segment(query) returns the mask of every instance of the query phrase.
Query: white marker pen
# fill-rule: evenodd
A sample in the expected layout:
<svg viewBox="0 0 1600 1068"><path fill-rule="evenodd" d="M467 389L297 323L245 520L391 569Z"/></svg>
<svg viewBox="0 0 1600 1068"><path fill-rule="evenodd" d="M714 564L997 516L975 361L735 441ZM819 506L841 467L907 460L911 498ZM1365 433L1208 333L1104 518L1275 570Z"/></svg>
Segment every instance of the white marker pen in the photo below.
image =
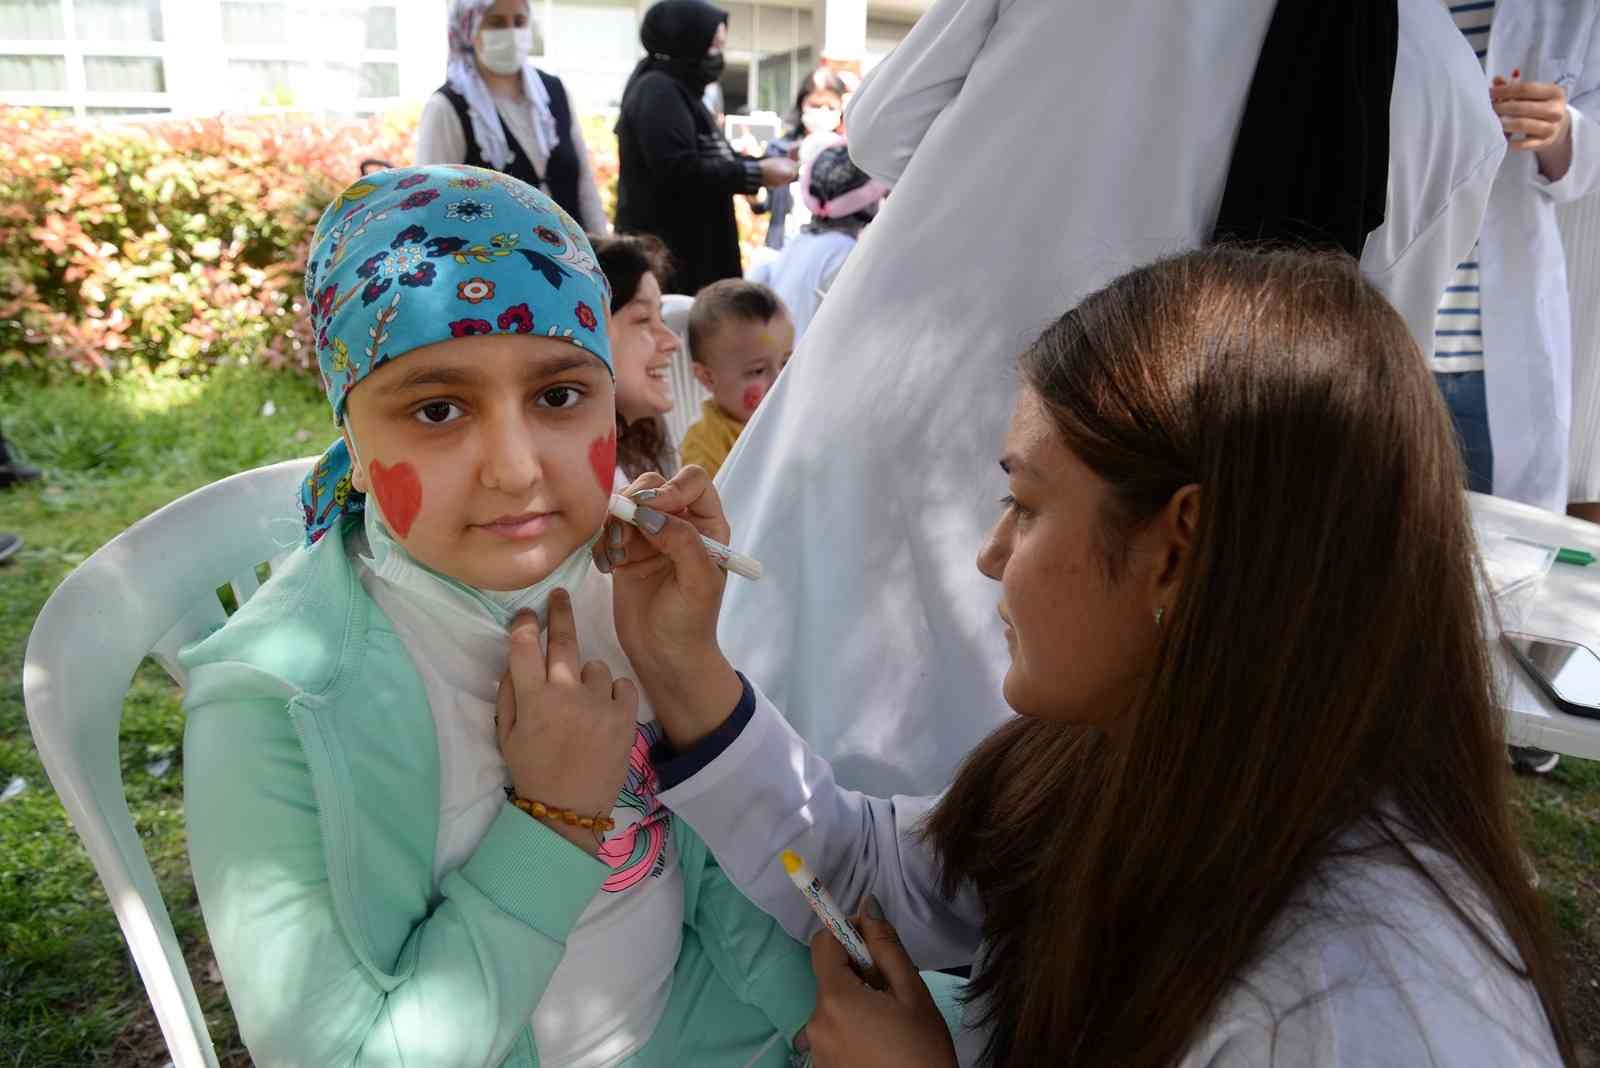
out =
<svg viewBox="0 0 1600 1068"><path fill-rule="evenodd" d="M699 538L711 559L726 570L751 580L759 580L763 574L763 566L757 559L735 552L730 547L703 535ZM633 500L614 493L610 499L608 510L611 515L621 521L637 527L636 514L638 506Z"/></svg>
<svg viewBox="0 0 1600 1068"><path fill-rule="evenodd" d="M801 892L825 927L835 936L863 976L876 975L877 969L866 944L860 933L843 913L828 891L811 871L800 856L791 850L784 850L780 855L781 861L790 878Z"/></svg>

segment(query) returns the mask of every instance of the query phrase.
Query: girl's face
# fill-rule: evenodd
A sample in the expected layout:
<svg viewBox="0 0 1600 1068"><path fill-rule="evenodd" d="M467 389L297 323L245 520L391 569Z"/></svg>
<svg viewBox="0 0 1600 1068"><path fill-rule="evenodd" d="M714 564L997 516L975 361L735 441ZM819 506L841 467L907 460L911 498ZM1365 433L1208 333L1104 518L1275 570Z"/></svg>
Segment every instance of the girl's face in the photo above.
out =
<svg viewBox="0 0 1600 1068"><path fill-rule="evenodd" d="M348 396L345 431L355 459L353 485L377 505L388 529L419 563L470 586L499 591L520 589L540 581L595 534L604 520L615 468L615 409L611 376L598 358L563 340L528 336L490 335L454 339L416 349L370 373Z"/></svg>
<svg viewBox="0 0 1600 1068"><path fill-rule="evenodd" d="M661 318L661 287L653 275L646 273L641 280L634 298L614 313L608 328L616 373L616 396L618 413L628 423L671 411L674 404L669 372L672 357L681 343Z"/></svg>
<svg viewBox="0 0 1600 1068"><path fill-rule="evenodd" d="M1002 688L1007 703L1020 714L1047 719L1099 724L1115 718L1133 700L1140 678L1152 660L1159 630L1153 614L1164 592L1155 586L1152 564L1164 556L1140 530L1116 579L1107 576L1100 516L1108 485L1065 447L1046 409L1033 391L1025 389L1018 400L1001 464L1009 476L1011 493L977 560L980 572L1001 584L999 611L1012 660Z"/></svg>
<svg viewBox="0 0 1600 1068"><path fill-rule="evenodd" d="M827 90L814 90L803 99L801 113L802 125L808 134L844 133L842 100L837 94Z"/></svg>

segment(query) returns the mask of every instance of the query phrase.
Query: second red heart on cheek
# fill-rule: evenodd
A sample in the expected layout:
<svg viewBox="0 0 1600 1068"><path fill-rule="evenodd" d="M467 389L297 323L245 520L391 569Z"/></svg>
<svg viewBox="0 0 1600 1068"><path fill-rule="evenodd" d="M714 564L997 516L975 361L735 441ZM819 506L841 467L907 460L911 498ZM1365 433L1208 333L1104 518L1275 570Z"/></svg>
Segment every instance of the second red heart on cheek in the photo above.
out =
<svg viewBox="0 0 1600 1068"><path fill-rule="evenodd" d="M409 463L403 462L387 468L381 461L373 461L369 468L373 490L378 499L384 518L398 537L406 537L420 511L422 500L422 487L419 475Z"/></svg>
<svg viewBox="0 0 1600 1068"><path fill-rule="evenodd" d="M607 438L595 440L590 446L588 458L600 488L608 494L612 491L615 479L617 436L614 428Z"/></svg>

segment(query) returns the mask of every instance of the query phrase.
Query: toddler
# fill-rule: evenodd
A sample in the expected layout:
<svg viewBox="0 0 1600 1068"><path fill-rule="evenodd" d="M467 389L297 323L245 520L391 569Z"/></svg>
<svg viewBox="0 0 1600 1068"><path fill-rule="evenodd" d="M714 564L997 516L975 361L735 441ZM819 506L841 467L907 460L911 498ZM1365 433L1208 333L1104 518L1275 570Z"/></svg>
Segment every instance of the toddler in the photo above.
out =
<svg viewBox="0 0 1600 1068"><path fill-rule="evenodd" d="M772 387L793 351L796 334L792 319L778 296L767 286L740 279L724 279L701 290L692 305L687 328L695 378L712 394L702 405L702 418L687 429L679 447L682 464L697 464L714 476L726 459L743 428Z"/></svg>
<svg viewBox="0 0 1600 1068"><path fill-rule="evenodd" d="M610 582L590 557L611 490L617 443L607 284L579 227L546 196L510 177L460 165L380 171L347 188L321 218L306 270L322 382L343 436L316 464L302 488L305 542L222 629L186 650L185 802L195 886L243 1040L257 1063L335 1065L679 1066L781 1066L814 1001L808 955L733 889L694 834L658 804L654 717L634 692L612 622ZM566 759L516 727L497 685L508 670L509 631L531 640L530 612L566 641L551 643L547 691L611 725L607 759Z"/></svg>

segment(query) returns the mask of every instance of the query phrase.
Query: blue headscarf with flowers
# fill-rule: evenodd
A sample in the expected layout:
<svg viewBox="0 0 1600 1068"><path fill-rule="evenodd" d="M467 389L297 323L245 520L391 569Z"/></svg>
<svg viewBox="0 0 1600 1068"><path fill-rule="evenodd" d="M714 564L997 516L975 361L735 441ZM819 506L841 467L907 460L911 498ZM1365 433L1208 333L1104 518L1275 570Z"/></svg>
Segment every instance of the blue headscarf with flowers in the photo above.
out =
<svg viewBox="0 0 1600 1068"><path fill-rule="evenodd" d="M425 345L479 334L531 334L561 339L590 352L611 370L610 343L602 320L610 304L610 287L580 226L548 196L516 179L493 171L458 165L385 169L348 186L323 213L313 237L305 279L321 379L337 424L343 425L348 392L377 367ZM315 543L345 515L361 512L365 497L351 487L351 457L342 438L324 453L300 487L307 545Z"/></svg>

